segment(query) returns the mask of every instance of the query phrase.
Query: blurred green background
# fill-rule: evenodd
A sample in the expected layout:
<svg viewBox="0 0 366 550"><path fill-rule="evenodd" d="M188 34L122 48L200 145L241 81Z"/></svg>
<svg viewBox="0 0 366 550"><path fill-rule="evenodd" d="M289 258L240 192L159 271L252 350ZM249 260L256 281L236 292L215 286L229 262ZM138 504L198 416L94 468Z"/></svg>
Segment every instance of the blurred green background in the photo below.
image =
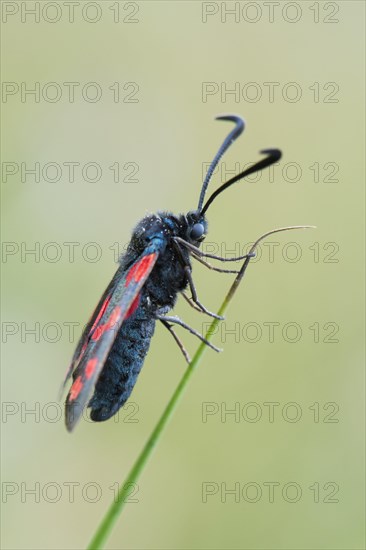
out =
<svg viewBox="0 0 366 550"><path fill-rule="evenodd" d="M204 170L231 126L213 119L217 114L235 112L247 119L247 131L233 146L211 184L211 190L226 178L224 173L259 159L259 150L274 145L285 152L280 164L254 181L242 182L222 195L209 212L210 229L207 248L223 254L241 250L266 230L290 224L315 224L316 230L274 236L251 267L213 342L225 349L221 355L207 350L202 363L113 532L106 547L117 549L355 549L364 548L363 200L364 106L364 2L97 2L2 2L2 78L3 82L2 205L3 264L2 357L2 546L7 549L75 549L84 548L155 424L184 371L185 363L170 335L159 326L130 403L121 412L118 420L96 425L83 420L71 436L65 430L57 392L82 328L115 270L115 253L128 242L133 225L147 212L165 209L182 213L196 207ZM213 311L219 307L232 278L194 265L194 276L202 301ZM204 330L205 319L180 300L175 311L197 329ZM195 338L181 334L191 353L198 347Z"/></svg>

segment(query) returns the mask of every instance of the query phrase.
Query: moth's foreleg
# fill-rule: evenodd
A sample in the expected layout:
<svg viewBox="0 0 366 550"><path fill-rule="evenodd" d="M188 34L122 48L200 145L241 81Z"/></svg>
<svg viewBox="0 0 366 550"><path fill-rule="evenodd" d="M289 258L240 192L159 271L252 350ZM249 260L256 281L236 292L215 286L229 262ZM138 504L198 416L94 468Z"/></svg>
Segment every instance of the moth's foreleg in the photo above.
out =
<svg viewBox="0 0 366 550"><path fill-rule="evenodd" d="M216 267L212 265L208 262L202 259L200 256L196 255L196 253L192 252L192 258L193 258L206 267L211 270L213 270L221 273L238 274L240 270L229 270Z"/></svg>
<svg viewBox="0 0 366 550"><path fill-rule="evenodd" d="M212 254L202 252L199 248L189 243L183 239L179 237L174 237L174 241L182 245L193 252L196 255L200 257L205 257L218 260L218 261L225 262L238 261L249 258L255 257L255 253L251 253L236 257L232 258L227 258Z"/></svg>

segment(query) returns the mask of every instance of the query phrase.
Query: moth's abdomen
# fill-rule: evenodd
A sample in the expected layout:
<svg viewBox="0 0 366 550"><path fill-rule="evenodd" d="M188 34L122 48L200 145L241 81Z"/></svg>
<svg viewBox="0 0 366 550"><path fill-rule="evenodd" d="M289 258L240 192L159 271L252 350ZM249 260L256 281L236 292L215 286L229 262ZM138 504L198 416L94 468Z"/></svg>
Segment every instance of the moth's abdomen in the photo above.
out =
<svg viewBox="0 0 366 550"><path fill-rule="evenodd" d="M103 421L108 419L116 413L124 404L131 394L149 348L151 339L154 333L156 320L153 315L147 313L144 306L140 305L134 313L123 324L116 337L115 341L94 389L94 393L88 405L91 409L90 417L94 421Z"/></svg>

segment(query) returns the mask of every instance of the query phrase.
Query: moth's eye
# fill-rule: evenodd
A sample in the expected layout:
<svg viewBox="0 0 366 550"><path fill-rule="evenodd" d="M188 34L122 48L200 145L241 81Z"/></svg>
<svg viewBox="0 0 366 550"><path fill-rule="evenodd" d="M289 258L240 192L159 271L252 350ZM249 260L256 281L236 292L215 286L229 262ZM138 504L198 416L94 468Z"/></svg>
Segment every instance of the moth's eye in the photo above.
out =
<svg viewBox="0 0 366 550"><path fill-rule="evenodd" d="M205 228L204 228L203 224L199 223L195 223L197 224L194 224L190 232L190 239L194 241L198 241L204 237Z"/></svg>

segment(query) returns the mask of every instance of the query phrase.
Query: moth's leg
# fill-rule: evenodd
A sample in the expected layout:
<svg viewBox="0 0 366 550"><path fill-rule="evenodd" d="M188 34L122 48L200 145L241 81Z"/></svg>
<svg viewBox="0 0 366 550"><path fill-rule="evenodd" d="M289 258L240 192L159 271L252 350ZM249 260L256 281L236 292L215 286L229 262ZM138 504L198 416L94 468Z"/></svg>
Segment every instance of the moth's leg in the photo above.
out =
<svg viewBox="0 0 366 550"><path fill-rule="evenodd" d="M211 270L213 270L221 273L225 273L238 274L240 270L228 270L220 268L213 266L208 262L204 260L200 257L194 252L192 252L192 258L193 258Z"/></svg>
<svg viewBox="0 0 366 550"><path fill-rule="evenodd" d="M184 298L192 308L201 313L204 313L193 301L184 291L181 291L181 293Z"/></svg>
<svg viewBox="0 0 366 550"><path fill-rule="evenodd" d="M193 280L190 267L190 266L185 265L185 270L188 281L192 296L191 300L199 307L201 311L210 316L217 319L222 320L224 319L224 317L216 314L208 310L198 299L197 293Z"/></svg>
<svg viewBox="0 0 366 550"><path fill-rule="evenodd" d="M174 237L175 241L180 244L192 251L195 255L202 257L206 257L218 260L222 262L239 261L244 259L249 258L255 257L255 253L248 254L232 258L226 258L211 254L204 253L197 247L189 243L183 239L179 237Z"/></svg>
<svg viewBox="0 0 366 550"><path fill-rule="evenodd" d="M158 318L161 322L169 331L173 337L179 347L185 358L188 364L189 364L191 360L189 355L182 342L177 335L173 329L169 322L164 319L164 316L160 316L162 317L158 317Z"/></svg>
<svg viewBox="0 0 366 550"><path fill-rule="evenodd" d="M175 247L177 251L178 257L181 263L184 268L188 281L190 288L193 302L199 307L201 311L212 317L221 320L225 318L214 313L209 311L205 306L202 305L198 299L196 289L192 278L191 269L190 265L188 264L183 255L179 245L174 238L173 242Z"/></svg>
<svg viewBox="0 0 366 550"><path fill-rule="evenodd" d="M190 303L193 301L199 308L203 312L212 317L220 320L224 319L223 317L211 312L198 300L197 293L192 277L190 264L189 266L183 256L182 252L178 243L173 240L173 242L177 251L179 259L185 270L192 296Z"/></svg>
<svg viewBox="0 0 366 550"><path fill-rule="evenodd" d="M168 316L156 314L157 319L162 321L166 321L167 323L171 323L176 324L184 328L194 335L207 345L214 350L218 352L222 351L221 349L215 346L208 341L204 336L188 325L182 321L179 317L175 316Z"/></svg>

